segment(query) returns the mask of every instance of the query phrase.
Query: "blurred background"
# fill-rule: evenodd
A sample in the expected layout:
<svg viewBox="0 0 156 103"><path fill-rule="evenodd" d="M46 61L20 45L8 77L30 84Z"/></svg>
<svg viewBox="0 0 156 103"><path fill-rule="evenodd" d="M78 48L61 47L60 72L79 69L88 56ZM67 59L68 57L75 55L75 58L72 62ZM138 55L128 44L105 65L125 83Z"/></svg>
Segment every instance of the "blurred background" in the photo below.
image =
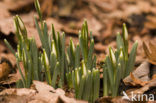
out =
<svg viewBox="0 0 156 103"><path fill-rule="evenodd" d="M147 42L151 41L152 42L156 41L156 0L39 0L41 5L41 9L45 19L48 25L49 31L50 33L51 24L54 24L56 31L64 31L66 34L66 42L68 46L69 37L72 37L75 43L78 41L78 32L81 28L82 24L85 18L88 23L89 29L92 33L94 37L95 41L95 52L97 55L98 61L104 60L106 54L108 54L108 46L113 46L115 49L116 43L115 44L116 37L116 33L122 31L122 23L126 23L129 33L129 50L134 42L138 39L139 45L137 53L136 64L140 64L145 59L145 55L143 50L142 43L143 41ZM20 15L24 22L26 26L28 33L29 37L35 37L38 47L42 46L41 45L35 26L34 21L34 15L37 15L34 5L34 0L0 0L0 57L6 57L11 61L14 66L15 64L15 59L11 53L4 44L3 39L7 38L14 48L16 47L17 41L15 37L13 22L13 18L16 14Z"/></svg>

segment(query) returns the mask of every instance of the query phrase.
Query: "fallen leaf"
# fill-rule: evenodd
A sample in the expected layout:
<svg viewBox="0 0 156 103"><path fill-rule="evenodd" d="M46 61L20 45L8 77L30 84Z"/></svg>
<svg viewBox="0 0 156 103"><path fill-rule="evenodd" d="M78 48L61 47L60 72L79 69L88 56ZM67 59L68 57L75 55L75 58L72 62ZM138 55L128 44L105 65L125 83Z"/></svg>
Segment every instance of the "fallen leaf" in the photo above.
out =
<svg viewBox="0 0 156 103"><path fill-rule="evenodd" d="M1 59L0 68L0 80L3 79L8 76L11 71L12 66L10 62L8 60L4 59L2 61Z"/></svg>
<svg viewBox="0 0 156 103"><path fill-rule="evenodd" d="M60 95L58 99L57 103L76 103L74 102L79 103L89 103L86 101L80 100L76 100L76 102L74 98L70 98L63 95Z"/></svg>
<svg viewBox="0 0 156 103"><path fill-rule="evenodd" d="M55 89L49 85L48 85L45 83L38 81L33 81L33 86L38 93L34 96L35 98L40 99L42 98L42 100L47 102L50 103L60 103L61 100L61 103L89 103L85 101L81 101L81 102L76 100L73 98L66 97L65 94L64 90L60 88L56 89Z"/></svg>
<svg viewBox="0 0 156 103"><path fill-rule="evenodd" d="M22 10L20 11L24 11L24 8L29 7L34 3L34 0L4 0L4 3L9 6L6 6L8 7L8 10L13 11L15 12L16 10L16 12ZM12 5L10 6L8 5Z"/></svg>
<svg viewBox="0 0 156 103"><path fill-rule="evenodd" d="M128 76L123 80L126 85L131 85L131 84L133 81L131 77L133 75L136 76L134 77L139 79L139 81L146 82L150 80L149 76L150 70L149 66L151 65L146 61L142 63L137 69L132 72L132 73L133 74Z"/></svg>
<svg viewBox="0 0 156 103"><path fill-rule="evenodd" d="M156 65L156 45L152 44L154 43L149 42L149 49L145 42L143 42L143 45L144 51L147 57L149 62L152 64Z"/></svg>
<svg viewBox="0 0 156 103"><path fill-rule="evenodd" d="M31 89L22 88L20 89L6 89L1 92L0 93L0 103L28 103L28 101L30 101L36 93L36 91Z"/></svg>
<svg viewBox="0 0 156 103"><path fill-rule="evenodd" d="M151 87L156 87L156 79L155 79L153 80L152 80L147 84L139 89L138 89L134 91L132 91L136 94L139 94L137 93L142 94L144 93L144 92L149 90Z"/></svg>
<svg viewBox="0 0 156 103"><path fill-rule="evenodd" d="M137 85L142 86L143 86L147 84L149 82L147 81L142 81L134 76L131 72L130 75L130 76L132 80L132 82L129 82L134 86L139 86Z"/></svg>
<svg viewBox="0 0 156 103"><path fill-rule="evenodd" d="M48 85L45 83L38 81L33 81L32 89L23 88L19 89L8 89L4 90L1 92L0 93L0 103L88 103L88 102L80 100L75 100L77 99L67 97L65 96L65 92L61 89L59 88L55 90L54 88L49 85Z"/></svg>
<svg viewBox="0 0 156 103"><path fill-rule="evenodd" d="M121 98L123 97L119 96L113 98L108 96L107 96L103 97L102 97L96 100L96 103L128 103L130 102Z"/></svg>

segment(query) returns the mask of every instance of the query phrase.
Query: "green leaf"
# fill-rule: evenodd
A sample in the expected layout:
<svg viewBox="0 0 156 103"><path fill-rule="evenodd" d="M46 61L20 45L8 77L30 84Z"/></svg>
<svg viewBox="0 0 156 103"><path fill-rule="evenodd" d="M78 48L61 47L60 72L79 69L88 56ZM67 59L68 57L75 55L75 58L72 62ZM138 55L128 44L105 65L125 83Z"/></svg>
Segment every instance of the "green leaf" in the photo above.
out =
<svg viewBox="0 0 156 103"><path fill-rule="evenodd" d="M83 100L89 100L89 98L91 93L92 87L91 89L92 85L92 74L90 70L88 70L87 79L86 77L85 87L83 95Z"/></svg>
<svg viewBox="0 0 156 103"><path fill-rule="evenodd" d="M55 75L54 74L54 72L55 66L57 61L56 56L53 52L51 52L50 59L50 68L51 74Z"/></svg>
<svg viewBox="0 0 156 103"><path fill-rule="evenodd" d="M45 49L43 49L43 60L46 71L47 78L48 80L48 84L52 85L50 84L52 84L51 77L50 69L49 65L49 61L47 55L45 51Z"/></svg>
<svg viewBox="0 0 156 103"><path fill-rule="evenodd" d="M35 0L34 5L35 3L35 7L39 16L40 20L42 20L42 14L40 9L40 5L38 0Z"/></svg>
<svg viewBox="0 0 156 103"><path fill-rule="evenodd" d="M92 60L94 48L94 40L92 38L91 42L88 56L87 65L88 69L92 70L91 69L93 61L92 63L93 60Z"/></svg>
<svg viewBox="0 0 156 103"><path fill-rule="evenodd" d="M126 70L125 66L124 55L123 50L124 49L120 48L120 52L119 56L118 61L120 64L121 69L120 67L121 71L120 69L121 72L121 76L122 80L126 75L125 74L125 68Z"/></svg>
<svg viewBox="0 0 156 103"><path fill-rule="evenodd" d="M85 84L86 76L84 75L82 75L82 77L80 81L80 85L78 93L77 99L82 99L82 96L84 92Z"/></svg>
<svg viewBox="0 0 156 103"><path fill-rule="evenodd" d="M122 74L121 69L121 65L120 62L117 66L117 73L116 71L117 74L115 78L116 78L115 83L114 90L112 92L112 96L114 97L118 95L119 83L120 85L121 75L122 75L121 72Z"/></svg>
<svg viewBox="0 0 156 103"><path fill-rule="evenodd" d="M15 29L15 33L18 40L20 41L19 29L17 17L15 16L14 15L13 20Z"/></svg>
<svg viewBox="0 0 156 103"><path fill-rule="evenodd" d="M15 57L16 54L14 50L10 44L5 38L4 41L6 45L14 55Z"/></svg>
<svg viewBox="0 0 156 103"><path fill-rule="evenodd" d="M73 69L71 73L72 73L72 80L73 88L75 88L75 73Z"/></svg>
<svg viewBox="0 0 156 103"><path fill-rule="evenodd" d="M53 76L52 81L52 85L55 89L56 87L56 82L58 74L60 67L60 66L59 62L57 62L55 67Z"/></svg>
<svg viewBox="0 0 156 103"><path fill-rule="evenodd" d="M44 41L43 33L40 28L36 17L34 17L35 19L35 24L40 38L42 45L42 46L46 44L44 43L48 41Z"/></svg>
<svg viewBox="0 0 156 103"><path fill-rule="evenodd" d="M23 88L24 86L22 80L21 79L17 81L16 84L16 88Z"/></svg>
<svg viewBox="0 0 156 103"><path fill-rule="evenodd" d="M39 80L39 77L38 70L39 72L38 67L38 50L35 40L33 38L31 46L32 53L32 57L33 61L32 60L33 64L34 74L34 78L35 80Z"/></svg>
<svg viewBox="0 0 156 103"><path fill-rule="evenodd" d="M27 86L25 87L29 88L32 82L32 63L29 59L28 64L28 71L27 75L28 73L28 77Z"/></svg>
<svg viewBox="0 0 156 103"><path fill-rule="evenodd" d="M130 74L129 73L133 70L135 62L136 56L136 49L137 51L138 42L137 41L133 44L132 49L129 56L128 63L126 67L126 76Z"/></svg>
<svg viewBox="0 0 156 103"><path fill-rule="evenodd" d="M65 72L65 34L63 32L62 37L62 38L60 42L61 42L62 47L60 48L61 50L61 79L64 86L64 82Z"/></svg>
<svg viewBox="0 0 156 103"><path fill-rule="evenodd" d="M75 68L78 68L80 65L80 49L79 44L77 44L75 52Z"/></svg>
<svg viewBox="0 0 156 103"><path fill-rule="evenodd" d="M117 63L115 55L111 47L109 49L109 53L111 61L113 65L113 70L115 73L116 63Z"/></svg>
<svg viewBox="0 0 156 103"><path fill-rule="evenodd" d="M17 15L16 16L16 17L18 21L18 25L23 37L24 37L25 40L27 37L27 31L23 22L21 18Z"/></svg>
<svg viewBox="0 0 156 103"><path fill-rule="evenodd" d="M106 65L108 69L108 76L110 81L110 85L113 86L114 84L114 77L113 66L109 57L110 56L106 56ZM111 88L112 88L112 87L111 86Z"/></svg>
<svg viewBox="0 0 156 103"><path fill-rule="evenodd" d="M76 60L75 55L75 47L73 42L71 38L70 38L69 51L70 62L74 70L75 66L75 58Z"/></svg>
<svg viewBox="0 0 156 103"><path fill-rule="evenodd" d="M52 27L51 31L52 29L52 34L54 42L55 42L55 47L57 44L57 39L55 33L54 25L52 23Z"/></svg>
<svg viewBox="0 0 156 103"><path fill-rule="evenodd" d="M49 59L50 59L50 45L48 41L49 39L47 38L50 38L48 34L48 30L46 22L44 20L43 25L44 25L43 34L43 43L42 43L44 48L45 48L47 54Z"/></svg>
<svg viewBox="0 0 156 103"><path fill-rule="evenodd" d="M79 87L80 79L78 69L76 67L75 72L75 88L76 98L77 98L79 91Z"/></svg>
<svg viewBox="0 0 156 103"><path fill-rule="evenodd" d="M124 58L128 58L128 33L125 22L123 25L123 29L122 30L123 36L124 46L125 48L124 47L125 55L126 57Z"/></svg>
<svg viewBox="0 0 156 103"><path fill-rule="evenodd" d="M99 70L95 69L93 69L93 83L94 81L93 85L94 84L93 88L94 88L93 101L94 103L96 99L99 98L100 84L100 75Z"/></svg>
<svg viewBox="0 0 156 103"><path fill-rule="evenodd" d="M108 69L106 65L103 65L103 96L108 96L109 87L108 84L109 86L108 82L108 78L109 80L108 75Z"/></svg>
<svg viewBox="0 0 156 103"><path fill-rule="evenodd" d="M84 60L82 60L82 74L86 76L87 74L87 70L86 66L84 62Z"/></svg>
<svg viewBox="0 0 156 103"><path fill-rule="evenodd" d="M20 67L18 58L16 56L16 59L17 67L21 76L22 80L23 86L26 87L26 81L22 72L21 67Z"/></svg>
<svg viewBox="0 0 156 103"><path fill-rule="evenodd" d="M117 48L119 52L120 48L124 48L122 49L125 50L124 43L123 44L123 39L121 37L120 33L118 31L116 40L117 44Z"/></svg>
<svg viewBox="0 0 156 103"><path fill-rule="evenodd" d="M72 76L71 72L67 73L66 72L66 77L69 88L73 88L72 80Z"/></svg>
<svg viewBox="0 0 156 103"><path fill-rule="evenodd" d="M92 67L90 68L96 68L96 55L94 55L93 62L92 63Z"/></svg>

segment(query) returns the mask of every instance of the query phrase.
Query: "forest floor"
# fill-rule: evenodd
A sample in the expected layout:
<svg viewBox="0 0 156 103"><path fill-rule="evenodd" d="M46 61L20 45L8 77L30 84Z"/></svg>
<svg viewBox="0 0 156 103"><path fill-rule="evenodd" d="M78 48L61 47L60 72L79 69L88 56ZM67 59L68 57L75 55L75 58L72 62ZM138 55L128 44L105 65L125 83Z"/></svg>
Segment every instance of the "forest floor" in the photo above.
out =
<svg viewBox="0 0 156 103"><path fill-rule="evenodd" d="M49 31L50 31L51 24L54 24L56 31L64 31L66 35L66 46L69 42L71 36L75 44L78 42L78 32L81 28L82 24L85 19L87 20L89 29L92 33L95 41L95 53L97 56L97 65L100 65L101 61L103 61L108 53L108 47L111 46L116 49L116 36L117 32L122 32L122 24L126 23L128 29L129 35L129 49L131 49L133 43L137 40L138 42L138 46L135 65L136 71L133 72L133 74L126 78L125 82L132 90L137 92L151 94L149 93L153 93L156 97L156 81L155 79L156 67L156 8L156 0L84 0L78 5L74 5L71 10L64 10L65 14L60 14L61 10L58 9L58 4L54 2L53 9L51 12L52 16L45 16L44 18L47 23ZM41 82L34 81L34 89L7 89L14 87L15 83L20 77L19 73L16 70L16 59L6 46L3 40L6 38L16 50L17 38L15 38L15 31L13 23L13 18L16 14L20 15L26 26L28 33L28 37L35 37L36 41L38 47L42 47L37 32L34 21L34 15L37 15L34 6L33 0L0 0L0 61L3 57L10 62L12 66L7 69L4 63L0 63L0 92L0 103L47 103L46 100L50 98L56 99L58 103L72 103L76 100L64 96L64 91L60 89L56 90ZM119 103L121 102L121 97L112 98L106 97L102 97L96 102L101 103L106 103L110 102ZM53 95L46 96L43 94L48 94L50 90L55 91ZM76 101L79 103L84 102L86 101ZM48 14L47 11L44 11L45 15ZM4 72L10 73L6 76ZM150 51L147 55L144 53ZM44 93L41 91L45 89ZM145 45L142 43L145 42Z"/></svg>

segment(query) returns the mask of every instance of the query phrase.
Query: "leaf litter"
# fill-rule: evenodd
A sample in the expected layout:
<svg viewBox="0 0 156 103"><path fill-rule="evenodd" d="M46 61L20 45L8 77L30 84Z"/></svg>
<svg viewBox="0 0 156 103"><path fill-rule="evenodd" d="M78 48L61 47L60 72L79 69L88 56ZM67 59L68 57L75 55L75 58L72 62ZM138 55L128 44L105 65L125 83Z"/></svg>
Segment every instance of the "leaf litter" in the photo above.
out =
<svg viewBox="0 0 156 103"><path fill-rule="evenodd" d="M147 1L142 0L138 1L132 0L126 0L128 1L121 0L113 1L105 0L99 1L101 0L85 0L87 1L82 0L83 4L82 9L76 10L71 15L67 14L75 19L69 20L64 20L60 19L61 15L57 14L59 17L47 17L46 20L49 24L48 25L49 28L52 22L55 26L57 31L63 31L67 32L67 39L70 36L75 37L78 32L77 32L80 28L83 19L86 18L90 27L88 28L92 29L96 42L95 44L95 48L99 61L105 58L105 54L107 54L106 48L110 45L117 46L113 44L116 31L120 31L119 29L124 21L129 25L128 28L130 32L131 37L128 39L132 42L139 39L139 44L142 44L142 41L155 41L156 37L154 33L155 31L156 23L155 19L156 15L155 8L156 2L155 0ZM151 42L143 42L143 45L140 45L138 50L136 63L139 67L134 70L129 76L124 79L124 83L128 86L132 86L136 93L139 92L144 93L149 90L153 87L155 87L155 82L156 84L154 73L152 78L149 77L151 70L151 65L156 66L156 46ZM15 32L14 31L12 17L15 13L20 12L23 20L25 23L28 30L28 35L35 38L39 48L41 44L35 28L33 19L31 18L36 13L32 11L31 5L33 4L33 0L17 0L16 3L11 0L0 0L0 15L1 13L0 20L0 35L5 35L9 36L10 34ZM18 94L11 96L15 102L17 98L17 100L22 101L21 96L24 100L28 100L29 96L34 93L36 93L36 90L22 90L26 92L30 95L23 96ZM13 66L15 66L15 60L9 58L14 58L10 54L6 54L1 47L2 52L0 52L0 57L7 57ZM70 98L64 96L63 91L61 91L62 95L57 96L58 100L66 102L70 100ZM12 74L6 74L14 77L11 83L3 81L4 84L10 84L16 81L15 77L20 74ZM117 103L118 102L120 103L121 97L109 99L106 103L109 101ZM31 100L30 103L35 103L39 102L47 103L46 100L42 100L38 99ZM30 8L29 13L25 12L25 13L19 10L26 10L26 8ZM44 91L38 93L38 97L45 95L41 93ZM47 89L46 88L47 94L51 95ZM89 6L84 5L85 2ZM139 89L134 87L139 86ZM56 90L52 90L56 92L56 96L57 94ZM146 57L148 61L145 61ZM39 83L38 85L43 85ZM8 6L11 4L12 6ZM28 92L32 92L30 93L30 94ZM130 46L131 47L131 42Z"/></svg>

